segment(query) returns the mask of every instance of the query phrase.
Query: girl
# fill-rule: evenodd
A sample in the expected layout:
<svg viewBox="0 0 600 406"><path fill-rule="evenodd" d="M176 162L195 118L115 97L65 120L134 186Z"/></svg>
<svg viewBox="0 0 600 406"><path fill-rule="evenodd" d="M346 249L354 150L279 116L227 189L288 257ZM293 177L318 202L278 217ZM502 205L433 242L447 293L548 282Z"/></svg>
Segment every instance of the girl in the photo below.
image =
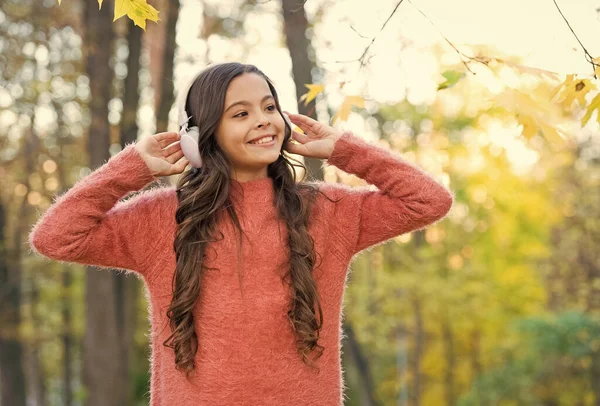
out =
<svg viewBox="0 0 600 406"><path fill-rule="evenodd" d="M30 243L34 250L52 259L133 271L145 281L151 306L151 405L342 405L344 385L340 359L342 302L349 263L356 253L396 236L422 228L444 217L452 205L454 195L426 174L387 150L299 114L289 114L289 119L305 133L294 131L284 117L274 86L264 73L252 65L228 63L209 66L194 80L190 90L181 92L182 133L159 133L129 145L55 201L30 232ZM322 159L378 188L352 188L339 184L297 182L288 153ZM189 163L194 167L182 175L176 187L156 187L122 201L129 193L140 190L159 177L182 173Z"/></svg>

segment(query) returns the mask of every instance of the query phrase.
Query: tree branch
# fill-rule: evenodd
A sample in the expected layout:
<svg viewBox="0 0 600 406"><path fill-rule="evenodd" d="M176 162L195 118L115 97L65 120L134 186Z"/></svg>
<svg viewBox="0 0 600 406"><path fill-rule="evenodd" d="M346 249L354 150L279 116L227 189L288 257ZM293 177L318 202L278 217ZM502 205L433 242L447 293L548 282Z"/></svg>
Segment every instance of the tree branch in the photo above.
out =
<svg viewBox="0 0 600 406"><path fill-rule="evenodd" d="M578 37L575 33L568 21L562 12L556 1L557 0L553 0L553 2L569 28L573 34L584 51L586 60L590 63L592 64L593 70L593 75L594 79L598 79L595 73L597 67L600 66L599 64L595 63L593 58L581 42Z"/></svg>

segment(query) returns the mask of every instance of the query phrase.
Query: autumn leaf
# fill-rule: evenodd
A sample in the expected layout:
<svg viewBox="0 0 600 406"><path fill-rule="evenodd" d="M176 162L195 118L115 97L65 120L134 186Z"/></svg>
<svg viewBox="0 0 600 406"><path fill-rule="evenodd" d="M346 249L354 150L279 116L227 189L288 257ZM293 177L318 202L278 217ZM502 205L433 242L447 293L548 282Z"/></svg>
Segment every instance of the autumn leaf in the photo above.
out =
<svg viewBox="0 0 600 406"><path fill-rule="evenodd" d="M558 117L555 110L557 108L547 101L545 102L539 98L535 99L530 95L511 89L503 92L495 98L496 104L506 109L509 113L514 112L516 118L518 123L523 126L522 135L529 139L541 131L546 139L551 143L558 143L564 140L565 137L559 128Z"/></svg>
<svg viewBox="0 0 600 406"><path fill-rule="evenodd" d="M551 79L557 79L559 75L555 72L549 71L544 69L536 68L520 64L499 58L492 58L496 61L510 67L519 72L541 77L547 77Z"/></svg>
<svg viewBox="0 0 600 406"><path fill-rule="evenodd" d="M300 101L304 100L304 104L305 106L317 97L317 95L323 92L324 90L324 85L322 84L305 84L305 85L309 90L308 92L301 96Z"/></svg>
<svg viewBox="0 0 600 406"><path fill-rule="evenodd" d="M436 90L441 90L449 88L455 85L458 81L464 77L465 77L465 73L463 72L459 72L451 70L442 73L442 77L446 78L446 81L438 85L438 89Z"/></svg>
<svg viewBox="0 0 600 406"><path fill-rule="evenodd" d="M597 120L600 125L600 93L594 97L590 103L584 116L582 119L582 126L585 126L590 119L592 114L594 110L597 110L598 112L596 120Z"/></svg>
<svg viewBox="0 0 600 406"><path fill-rule="evenodd" d="M585 106L586 104L585 96L592 90L596 89L595 84L589 79L575 79L575 74L569 74L564 82L556 88L552 98L555 102L564 104L565 108L570 109L574 101L578 102L580 106Z"/></svg>
<svg viewBox="0 0 600 406"><path fill-rule="evenodd" d="M146 26L146 19L157 23L159 20L158 11L146 2L146 0L116 0L115 2L114 17L113 22L125 15L126 15L138 26L145 30ZM103 0L99 0L100 5Z"/></svg>
<svg viewBox="0 0 600 406"><path fill-rule="evenodd" d="M344 121L346 121L348 118L352 108L352 106L356 106L364 109L364 99L360 96L347 96L344 100L337 114L335 114L332 120L333 125L338 118Z"/></svg>

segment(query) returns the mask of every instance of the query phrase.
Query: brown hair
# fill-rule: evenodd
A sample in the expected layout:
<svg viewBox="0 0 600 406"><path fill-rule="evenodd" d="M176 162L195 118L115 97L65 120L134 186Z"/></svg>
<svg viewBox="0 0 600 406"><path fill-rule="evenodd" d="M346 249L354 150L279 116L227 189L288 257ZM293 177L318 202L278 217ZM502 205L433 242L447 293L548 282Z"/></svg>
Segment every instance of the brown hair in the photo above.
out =
<svg viewBox="0 0 600 406"><path fill-rule="evenodd" d="M207 267L203 264L207 243L215 241L218 233L217 220L222 212L226 212L235 225L239 234L238 253L238 266L241 255L242 229L229 196L230 178L230 162L216 141L215 132L222 116L227 88L234 78L246 73L258 74L265 79L274 98L277 110L281 113L277 92L269 78L255 66L237 63L226 63L209 66L197 77L190 89L186 103L186 112L191 117L190 126L198 126L200 135L198 145L203 161L203 167L183 173L177 184L178 207L176 211L176 228L174 248L176 255L176 268L172 283L173 297L167 312L172 333L163 344L174 350L176 368L189 374L194 370L194 357L198 348L198 339L194 326L193 308L200 295L201 278ZM316 361L322 354L324 347L318 344L318 340L323 321L323 314L313 274L316 258L313 240L307 230L311 207L319 188L314 185L297 181L294 167L305 167L300 162L292 163L282 152L276 161L268 165L268 176L273 180L276 208L279 218L285 222L289 234L290 260L289 269L283 278L290 285L291 295L288 317L297 338L297 350L305 364L313 365L307 354L316 350ZM285 126L284 144L290 139L292 131L286 121Z"/></svg>

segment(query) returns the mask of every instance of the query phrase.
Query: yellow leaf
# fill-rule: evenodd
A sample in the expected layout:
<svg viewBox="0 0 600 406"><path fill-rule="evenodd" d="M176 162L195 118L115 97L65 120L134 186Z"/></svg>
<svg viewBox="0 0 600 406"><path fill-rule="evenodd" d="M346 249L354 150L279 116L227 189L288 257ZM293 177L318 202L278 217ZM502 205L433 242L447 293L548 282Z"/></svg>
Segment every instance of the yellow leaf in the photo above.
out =
<svg viewBox="0 0 600 406"><path fill-rule="evenodd" d="M583 118L582 119L582 126L585 126L590 119L592 114L594 110L598 110L598 112L596 120L600 123L600 94L597 94L592 100Z"/></svg>
<svg viewBox="0 0 600 406"><path fill-rule="evenodd" d="M61 0L58 0L59 7L61 4Z"/></svg>
<svg viewBox="0 0 600 406"><path fill-rule="evenodd" d="M562 103L565 108L570 109L574 101L578 102L580 106L585 106L586 104L585 96L592 90L596 90L596 85L589 79L575 79L573 74L570 74L562 85L559 86L553 98L556 98L556 103Z"/></svg>
<svg viewBox="0 0 600 406"><path fill-rule="evenodd" d="M551 79L556 79L559 75L555 72L523 65L513 62L499 58L492 58L500 63L502 63L508 66L521 73L526 73L532 75L543 77L545 76Z"/></svg>
<svg viewBox="0 0 600 406"><path fill-rule="evenodd" d="M543 122L540 122L539 125L546 139L552 144L558 145L560 142L564 141L564 136L555 128Z"/></svg>
<svg viewBox="0 0 600 406"><path fill-rule="evenodd" d="M99 10L100 10L102 6L103 0L98 0L99 6Z"/></svg>
<svg viewBox="0 0 600 406"><path fill-rule="evenodd" d="M305 84L305 85L309 90L308 92L301 96L300 101L304 100L304 104L305 106L317 97L317 95L323 92L324 90L324 85L322 84Z"/></svg>
<svg viewBox="0 0 600 406"><path fill-rule="evenodd" d="M554 109L557 108L550 103L539 98L535 99L530 95L514 90L507 90L496 97L496 103L500 106L505 108L509 113L514 112L517 120L519 124L523 125L522 135L528 139L537 134L538 130L542 131L544 136L549 143L557 143L565 138L559 130L559 123L560 117Z"/></svg>
<svg viewBox="0 0 600 406"><path fill-rule="evenodd" d="M364 99L360 96L347 96L344 100L337 114L336 113L332 120L333 125L338 118L344 121L346 121L348 118L352 108L352 106L356 106L364 109Z"/></svg>
<svg viewBox="0 0 600 406"><path fill-rule="evenodd" d="M116 0L115 2L114 17L113 22L126 15L138 26L145 30L146 26L146 20L157 22L159 21L158 14L159 12L144 0Z"/></svg>
<svg viewBox="0 0 600 406"><path fill-rule="evenodd" d="M523 129L522 133L525 138L530 139L535 135L536 135L538 131L538 127L535 122L530 116L520 114L516 117L519 124L523 125Z"/></svg>

